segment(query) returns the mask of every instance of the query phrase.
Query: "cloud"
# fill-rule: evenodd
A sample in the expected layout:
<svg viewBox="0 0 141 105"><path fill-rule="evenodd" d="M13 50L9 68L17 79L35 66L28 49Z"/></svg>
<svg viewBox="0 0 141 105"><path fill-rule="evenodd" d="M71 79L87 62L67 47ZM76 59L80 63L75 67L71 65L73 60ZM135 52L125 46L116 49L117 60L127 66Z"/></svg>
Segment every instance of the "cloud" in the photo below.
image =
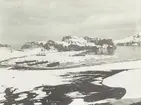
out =
<svg viewBox="0 0 141 105"><path fill-rule="evenodd" d="M106 2L102 0L46 0L1 0L0 3L0 36L1 40L3 40L7 43L22 43L29 40L41 40L56 39L56 40L66 35L76 35L80 36L91 35L104 36L105 33L106 38L108 34L110 38L117 38L123 36L128 36L133 34L136 30L136 25L139 25L141 15L140 14L140 0L106 0ZM141 29L139 27L137 30Z"/></svg>

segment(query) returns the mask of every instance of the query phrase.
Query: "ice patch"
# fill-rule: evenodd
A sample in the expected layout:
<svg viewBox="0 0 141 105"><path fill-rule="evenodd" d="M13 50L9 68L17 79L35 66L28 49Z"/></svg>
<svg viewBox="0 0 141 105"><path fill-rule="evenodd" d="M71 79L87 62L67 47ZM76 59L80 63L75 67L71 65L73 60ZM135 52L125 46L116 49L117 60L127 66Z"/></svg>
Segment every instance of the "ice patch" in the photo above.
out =
<svg viewBox="0 0 141 105"><path fill-rule="evenodd" d="M38 95L34 98L35 100L42 99L47 96L46 92L43 91L43 88L36 90L32 91L32 92L37 94ZM51 93L50 92L50 94L51 94Z"/></svg>
<svg viewBox="0 0 141 105"><path fill-rule="evenodd" d="M72 98L81 98L85 96L85 95L82 94L78 92L73 92L71 93L67 93L66 95Z"/></svg>
<svg viewBox="0 0 141 105"><path fill-rule="evenodd" d="M19 98L15 99L15 101L19 101L27 98L27 94L25 93L22 94L21 95L20 93Z"/></svg>
<svg viewBox="0 0 141 105"><path fill-rule="evenodd" d="M73 102L68 105L89 105L85 103L83 99L75 99L72 101Z"/></svg>

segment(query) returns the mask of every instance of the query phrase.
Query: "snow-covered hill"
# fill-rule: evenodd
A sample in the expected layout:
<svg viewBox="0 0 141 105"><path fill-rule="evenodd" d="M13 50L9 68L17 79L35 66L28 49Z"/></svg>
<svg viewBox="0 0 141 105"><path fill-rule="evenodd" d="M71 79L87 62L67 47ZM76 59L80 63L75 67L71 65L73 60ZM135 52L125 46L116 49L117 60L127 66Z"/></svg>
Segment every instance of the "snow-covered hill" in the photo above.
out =
<svg viewBox="0 0 141 105"><path fill-rule="evenodd" d="M6 44L0 43L0 60L6 59L5 58L6 56L7 58L9 54L13 52L13 50L10 46Z"/></svg>
<svg viewBox="0 0 141 105"><path fill-rule="evenodd" d="M120 40L118 40L114 42L116 45L123 46L135 46L133 45L138 46L140 46L141 44L141 33L138 33L138 34L131 36L128 37Z"/></svg>
<svg viewBox="0 0 141 105"><path fill-rule="evenodd" d="M31 55L40 53L41 51L42 50L38 48L38 49L31 50L19 51L14 49L9 45L0 43L0 61L11 59L15 58L20 57Z"/></svg>
<svg viewBox="0 0 141 105"><path fill-rule="evenodd" d="M46 45L47 41L39 41L35 42L28 42L24 44L21 48L22 49L28 49L41 48L45 43Z"/></svg>
<svg viewBox="0 0 141 105"><path fill-rule="evenodd" d="M104 49L109 50L105 52L108 53L113 53L114 48L114 44L112 40L110 39L104 39L92 37L86 37L88 36L83 37L73 36L66 36L64 37L63 37L61 41L52 41L54 40L45 41L29 42L28 42L21 47L22 49L26 49L43 48L49 50L57 51L61 52L59 51L76 51L89 50L96 53L106 53L102 51L105 51L101 49Z"/></svg>

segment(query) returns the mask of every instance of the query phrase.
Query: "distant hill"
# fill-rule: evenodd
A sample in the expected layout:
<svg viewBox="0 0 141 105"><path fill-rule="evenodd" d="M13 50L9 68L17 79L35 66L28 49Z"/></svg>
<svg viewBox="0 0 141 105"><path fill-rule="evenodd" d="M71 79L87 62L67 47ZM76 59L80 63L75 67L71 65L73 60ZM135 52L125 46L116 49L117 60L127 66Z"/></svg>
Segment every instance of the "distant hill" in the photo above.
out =
<svg viewBox="0 0 141 105"><path fill-rule="evenodd" d="M129 37L123 38L125 39L118 40L114 42L116 44L114 45L123 46L140 46L141 44L141 33L139 33L137 34Z"/></svg>
<svg viewBox="0 0 141 105"><path fill-rule="evenodd" d="M9 57L13 52L14 51L11 47L11 46L6 44L0 43L0 61L6 59L4 58L9 58Z"/></svg>
<svg viewBox="0 0 141 105"><path fill-rule="evenodd" d="M21 48L22 49L26 49L43 48L49 50L60 51L58 52L63 51L78 51L87 50L93 52L97 53L96 54L100 53L99 54L105 53L112 54L115 49L114 43L113 43L112 39L104 39L95 37L91 37L85 36L86 37L70 36L66 36L64 37L63 37L61 41L54 41L52 40L44 41L28 42L24 44Z"/></svg>
<svg viewBox="0 0 141 105"><path fill-rule="evenodd" d="M4 50L6 52L12 52L13 48L12 50L11 46L6 44L0 43L0 52L3 52L4 54Z"/></svg>

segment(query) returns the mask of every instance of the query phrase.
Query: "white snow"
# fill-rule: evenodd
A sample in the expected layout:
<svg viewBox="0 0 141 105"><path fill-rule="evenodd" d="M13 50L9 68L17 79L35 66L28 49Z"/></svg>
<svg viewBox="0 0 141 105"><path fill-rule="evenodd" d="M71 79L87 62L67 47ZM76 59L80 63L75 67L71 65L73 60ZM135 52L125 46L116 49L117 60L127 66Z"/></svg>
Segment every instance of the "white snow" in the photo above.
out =
<svg viewBox="0 0 141 105"><path fill-rule="evenodd" d="M39 48L32 50L26 50L23 52L13 53L11 54L13 57L16 56L24 56L26 57L17 58L8 60L8 61L2 63L5 65L15 65L15 62L18 62L28 60L46 61L53 62L68 63L73 63L80 64L86 61L90 61L91 63L91 60L98 60L108 58L113 58L117 56L112 55L114 56L106 55L94 55L78 56L72 56L74 55L83 52L81 51L76 51L60 52L49 52L45 50L46 51L41 51L41 49ZM44 56L37 56L37 54L40 54L43 53L46 55ZM11 58L10 54L8 57L7 55L7 57Z"/></svg>
<svg viewBox="0 0 141 105"><path fill-rule="evenodd" d="M18 51L13 49L10 49L5 47L1 47L0 49L0 53L1 57L0 55L0 61L5 60L12 58L26 56L28 56L31 55L29 56L37 54L41 52L41 48L37 48L32 50Z"/></svg>
<svg viewBox="0 0 141 105"><path fill-rule="evenodd" d="M7 55L11 55L12 51L13 50L6 47L0 47L0 60L4 60L10 56Z"/></svg>
<svg viewBox="0 0 141 105"><path fill-rule="evenodd" d="M0 68L0 84L1 84L0 88L0 92L4 92L5 89L9 87L13 87L19 89L15 91L18 92L20 92L32 89L36 87L36 86L49 85L56 85L68 83L69 82L64 82L62 78L58 75L60 74L58 70L58 72L50 71L19 71L7 70L3 68Z"/></svg>
<svg viewBox="0 0 141 105"><path fill-rule="evenodd" d="M136 34L132 36L127 37L119 40L114 41L115 44L122 43L132 42L136 42L139 43L137 42L141 43L141 33L137 33L139 34Z"/></svg>
<svg viewBox="0 0 141 105"><path fill-rule="evenodd" d="M58 44L62 44L64 46L69 46L69 43L62 41L54 41Z"/></svg>
<svg viewBox="0 0 141 105"><path fill-rule="evenodd" d="M64 81L64 79L59 76L69 72L88 71L98 71L96 70L105 71L109 71L112 69L123 69L127 68L130 69L141 68L141 61L133 61L131 62L117 63L101 65L97 66L85 67L76 68L57 70L53 70L41 71L43 70L35 71L23 71L7 70L3 68L0 68L0 84L1 84L0 88L0 92L4 92L4 91L7 87L11 87L18 88L17 92L18 91L24 91L32 89L37 86L48 85L56 85L69 83L68 81ZM135 69L137 70L133 70L122 72L106 79L105 79L103 83L106 85L113 87L122 87L127 89L127 96L126 94L125 98L135 97L140 97L141 91L141 86L139 81L141 80L141 70ZM98 78L99 80L101 79L99 78Z"/></svg>
<svg viewBox="0 0 141 105"><path fill-rule="evenodd" d="M93 66L89 66L76 68L64 69L62 70L67 71L89 71L93 70L98 71L109 71L114 70L129 69L136 69L141 68L141 60L137 60L139 61L132 61L122 62L112 63L99 65ZM55 58L49 54L47 58L46 57L42 57L42 56L38 58L37 56L36 58L33 56L29 56L31 57L17 59L9 61L8 63L13 63L17 61L30 60L42 59L42 61L48 60L49 61L58 61L63 63L64 61L64 63L67 62L71 62L78 63L84 60L86 60L89 58L81 57L69 57L64 55L64 57L60 56L57 53L57 57L55 54L54 56Z"/></svg>
<svg viewBox="0 0 141 105"><path fill-rule="evenodd" d="M101 104L104 105L106 103L116 101L113 99L109 99L111 98L102 100L89 103L88 105L96 105L99 104L97 105Z"/></svg>
<svg viewBox="0 0 141 105"><path fill-rule="evenodd" d="M81 98L85 96L85 95L82 94L77 91L75 92L67 93L66 95L72 98Z"/></svg>
<svg viewBox="0 0 141 105"><path fill-rule="evenodd" d="M68 39L64 39L66 40L61 42L55 41L62 44L65 46L69 46L68 45L72 44L80 46L97 46L93 43L89 42L86 42L88 41L83 38L85 37L72 36L70 36L72 37Z"/></svg>
<svg viewBox="0 0 141 105"><path fill-rule="evenodd" d="M42 92L43 88L40 88L40 89L32 91L32 92L37 94L39 95L34 98L36 100L42 99L48 95L45 94L47 93L43 91ZM51 94L51 93L50 92L50 94Z"/></svg>
<svg viewBox="0 0 141 105"><path fill-rule="evenodd" d="M0 89L0 93L3 93L6 88L9 87L13 87L18 89L16 92L24 91L32 89L37 86L46 85L56 85L69 83L67 81L63 81L65 80L59 76L64 74L68 72L88 71L108 71L113 70L130 69L132 70L126 71L125 71L115 75L108 78L104 79L103 84L107 85L111 87L120 87L125 88L127 92L123 98L123 99L130 98L140 98L141 96L141 87L140 83L141 77L141 60L137 61L134 61L122 62L107 64L93 66L87 67L72 68L68 69L55 70L51 71L52 70L44 71L17 71L9 70L11 71L5 70L9 68L0 68L0 85L1 83ZM30 60L47 60L52 61L67 62L71 62L78 63L81 61L92 59L102 59L110 57L114 57L112 56L107 56L101 55L103 56L93 55L89 55L81 57L73 57L72 55L79 53L74 51L70 52L51 52L45 51L46 55L47 56L35 56L35 54L37 54L41 52L41 48L39 48L31 50L27 50L23 52L21 51L14 51L11 53L10 49L4 48L0 48L0 56L1 54L0 60L3 60L8 59L14 57L20 57L25 55L29 57L27 57L14 59L15 60L9 60L9 64L17 61ZM86 105L84 101L81 99L76 99L69 105L83 105L82 102ZM101 85L101 78L97 78L98 81L92 83L96 84ZM78 95L78 96L82 94L77 93L70 93L70 96L74 97ZM41 96L39 96L35 98L40 98L45 96L45 92L39 95ZM0 94L0 98L4 96L4 94ZM41 92L40 90L36 92Z"/></svg>
<svg viewBox="0 0 141 105"><path fill-rule="evenodd" d="M132 36L122 39L114 41L115 44L121 43L125 43L133 41L133 36Z"/></svg>
<svg viewBox="0 0 141 105"><path fill-rule="evenodd" d="M105 71L116 70L129 69L134 69L141 68L141 61L139 60L140 61L135 61L121 62L115 63L105 64L94 66L89 67L85 67L85 69L90 70L98 70Z"/></svg>
<svg viewBox="0 0 141 105"><path fill-rule="evenodd" d="M19 101L27 98L28 95L24 93L22 94L21 95L20 93L19 98L15 99L15 101Z"/></svg>
<svg viewBox="0 0 141 105"><path fill-rule="evenodd" d="M125 71L112 76L105 79L104 78L103 84L111 87L121 87L126 89L126 93L124 97L123 98L123 99L134 98L141 98L141 86L140 82L141 78L141 69L132 69L134 70ZM130 67L130 64L129 65Z"/></svg>
<svg viewBox="0 0 141 105"><path fill-rule="evenodd" d="M81 99L77 98L79 99L75 99L68 105L88 105L88 104L84 102L84 100L80 98Z"/></svg>
<svg viewBox="0 0 141 105"><path fill-rule="evenodd" d="M103 79L102 77L97 77L99 78L95 78L95 80L100 81L104 80Z"/></svg>
<svg viewBox="0 0 141 105"><path fill-rule="evenodd" d="M42 105L42 103L38 102L36 103L33 104L35 105Z"/></svg>

